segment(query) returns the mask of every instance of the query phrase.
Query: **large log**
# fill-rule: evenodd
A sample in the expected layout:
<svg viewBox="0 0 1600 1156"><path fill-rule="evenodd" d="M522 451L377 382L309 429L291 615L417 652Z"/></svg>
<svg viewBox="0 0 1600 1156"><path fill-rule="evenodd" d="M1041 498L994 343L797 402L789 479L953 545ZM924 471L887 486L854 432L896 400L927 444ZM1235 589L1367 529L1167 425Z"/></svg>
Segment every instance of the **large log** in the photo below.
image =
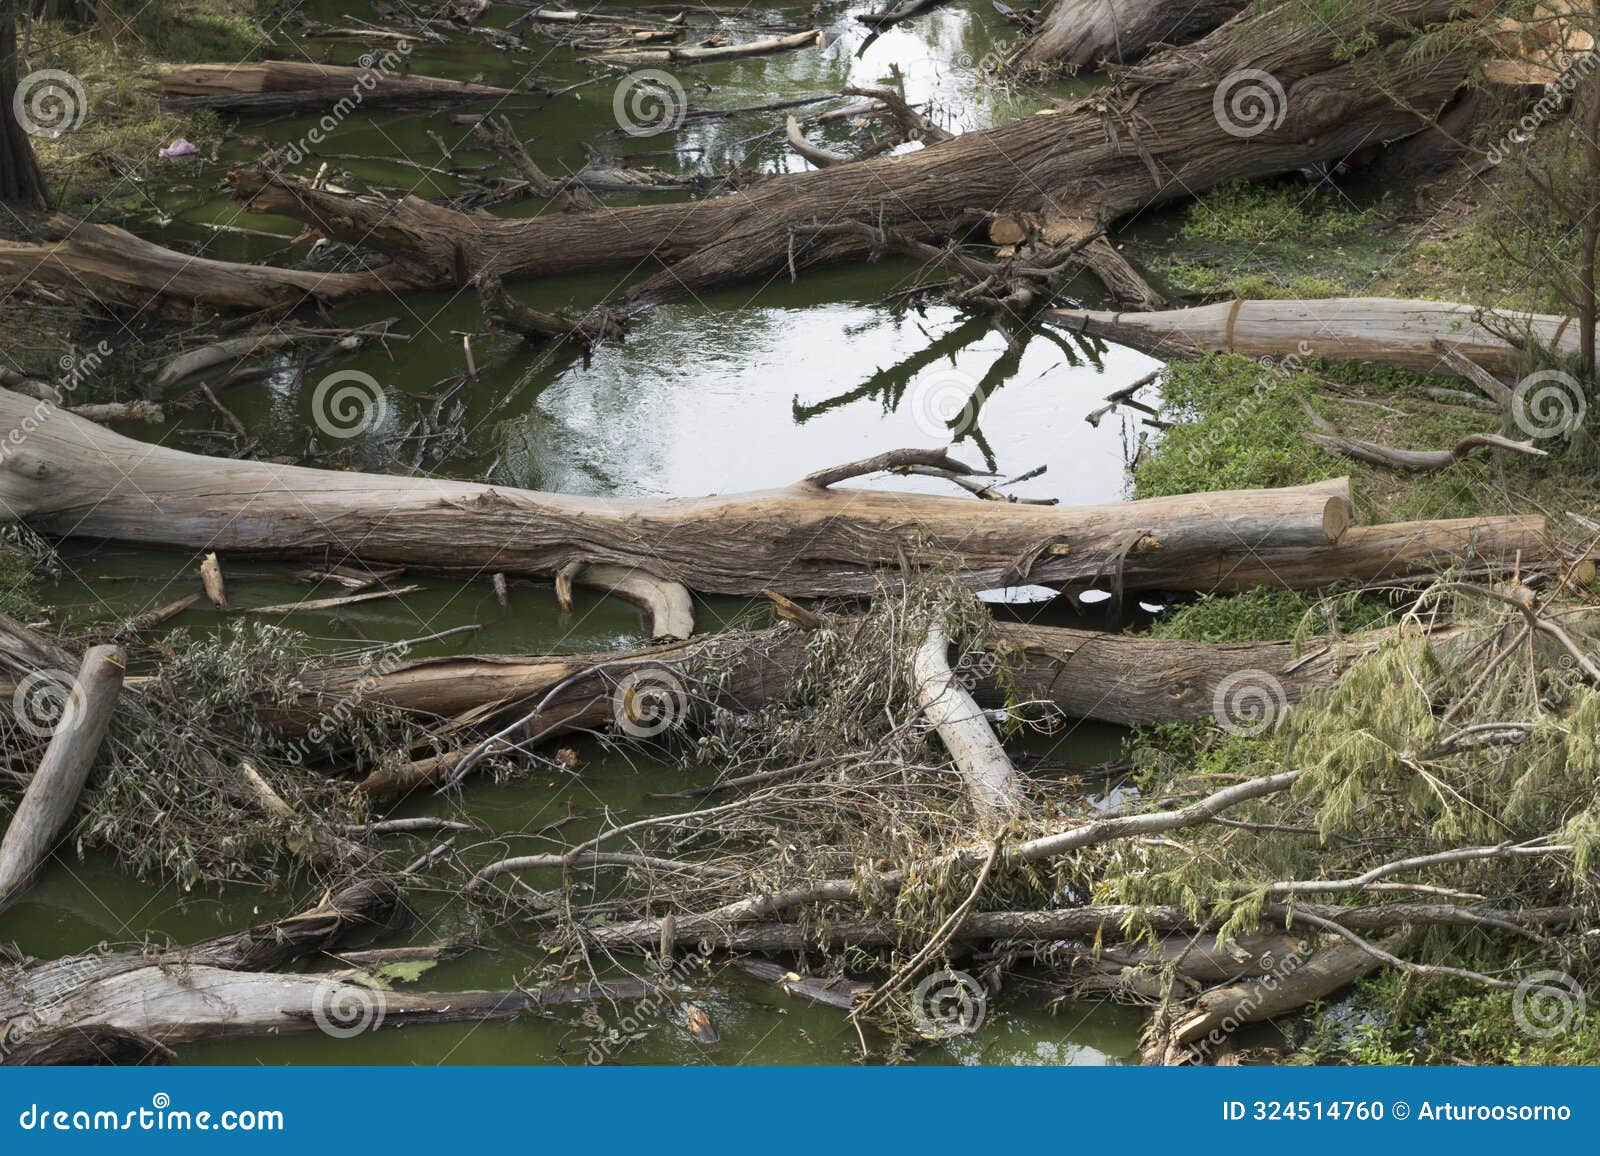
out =
<svg viewBox="0 0 1600 1156"><path fill-rule="evenodd" d="M634 981L499 992L394 992L335 976L268 971L330 947L349 933L384 923L394 912L398 898L392 885L384 879L363 879L339 888L313 909L288 918L181 947L71 956L35 965L0 970L0 1063L95 1062L95 1040L123 1041L116 1053L164 1051L171 1045L209 1039L319 1029L336 1038L403 1024L500 1018L565 1003L644 996L654 989Z"/></svg>
<svg viewBox="0 0 1600 1156"><path fill-rule="evenodd" d="M642 308L711 286L869 254L873 242L848 232L798 228L812 222L870 221L875 229L928 242L982 234L974 211L1057 216L1062 205L1097 223L1236 180L1268 176L1347 156L1360 147L1413 134L1450 98L1466 73L1465 57L1449 54L1420 61L1405 60L1397 45L1382 89L1361 79L1371 62L1342 60L1339 52L1361 29L1292 22L1272 11L1243 14L1190 48L1155 55L1111 85L1067 109L956 137L907 154L775 177L734 194L700 201L511 220L454 212L412 197L396 202L341 196L255 170L234 175L235 192L252 208L298 217L333 239L378 248L395 260L367 274L312 274L216 264L167 288L153 276L140 279L148 297L234 308L254 308L265 288L287 309L306 301L305 277L321 278L309 292L324 302L372 291L375 283L396 293L461 285L488 270L508 279L668 264L623 294L619 309ZM54 248L0 247L0 289L35 280L63 291L100 296L105 269L90 266L71 241ZM1284 94L1260 124L1235 124L1211 111L1223 79L1251 71L1271 73ZM1373 43L1387 45L1407 29L1449 17L1451 0L1392 0L1372 22ZM120 270L113 283L123 292L135 273ZM151 257L129 251L129 262Z"/></svg>
<svg viewBox="0 0 1600 1156"><path fill-rule="evenodd" d="M627 651L545 656L473 656L423 659L386 667L346 666L307 671L300 677L304 692L296 703L274 709L265 719L286 736L305 733L331 704L347 704L353 711L392 707L432 720L525 712L529 703L546 702L532 729L547 738L609 726L617 714L618 679L629 672L652 668L670 673L686 689L708 665L717 672L716 687L694 684L692 698L740 713L756 711L783 698L805 658L807 633L786 627L728 632L685 643ZM963 663L961 670L972 675L972 694L980 705L996 709L1020 702L1049 704L1066 716L1132 726L1212 717L1241 672L1252 676L1251 686L1287 709L1314 688L1331 684L1351 662L1395 637L1392 631L1374 631L1339 639L1311 638L1298 647L1289 642L1216 644L997 622L988 643L998 662ZM433 780L450 765L426 760L407 771L375 771L360 786L368 795L389 796ZM1443 644L1455 631L1442 627L1429 636Z"/></svg>
<svg viewBox="0 0 1600 1156"><path fill-rule="evenodd" d="M256 63L167 65L159 71L164 107L205 106L237 112L276 112L321 109L337 112L347 103L350 108L402 104L438 104L516 95L513 89L375 68L350 67L303 61L268 61Z"/></svg>
<svg viewBox="0 0 1600 1156"><path fill-rule="evenodd" d="M73 685L58 684L61 710L51 740L0 842L0 912L11 906L26 888L50 852L76 806L107 730L124 677L123 654L114 646L94 646L87 651ZM59 672L37 672L48 678L64 678Z"/></svg>
<svg viewBox="0 0 1600 1156"><path fill-rule="evenodd" d="M364 474L198 456L134 441L9 391L0 390L0 514L46 532L211 550L303 555L551 578L575 563L624 565L704 593L754 594L775 584L798 596L869 594L884 568L940 566L954 570L960 582L977 589L1031 582L1072 584L1107 579L1135 565L1158 585L1221 556L1243 559L1260 550L1330 544L1344 533L1350 510L1347 478L1293 489L1195 495L1110 505L1067 508L832 487L807 478L783 488L722 496L658 500L593 497L496 488L476 483ZM942 454L911 450L881 459L938 458Z"/></svg>
<svg viewBox="0 0 1600 1156"><path fill-rule="evenodd" d="M1453 349L1490 373L1515 374L1523 358L1506 335L1528 338L1571 355L1578 351L1578 330L1569 317L1487 310L1462 304L1385 298L1332 298L1307 300L1238 300L1190 308L1142 313L1065 309L1047 311L1044 319L1076 332L1093 335L1166 357L1209 351L1231 351L1253 357L1292 357L1388 364L1428 373L1461 374L1442 349Z"/></svg>
<svg viewBox="0 0 1600 1156"><path fill-rule="evenodd" d="M1248 6L1246 0L1139 0L1056 0L1039 28L1024 47L1017 60L1025 64L1062 66L1075 69L1097 67L1102 64L1129 64L1141 58L1158 44L1183 44L1210 32Z"/></svg>

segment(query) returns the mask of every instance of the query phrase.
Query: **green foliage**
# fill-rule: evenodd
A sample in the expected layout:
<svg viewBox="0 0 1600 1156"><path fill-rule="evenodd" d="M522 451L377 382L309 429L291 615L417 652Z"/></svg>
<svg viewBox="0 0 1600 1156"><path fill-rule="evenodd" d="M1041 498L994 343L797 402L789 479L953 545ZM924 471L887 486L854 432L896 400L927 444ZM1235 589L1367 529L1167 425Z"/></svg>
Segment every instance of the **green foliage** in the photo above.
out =
<svg viewBox="0 0 1600 1156"><path fill-rule="evenodd" d="M1371 226L1372 210L1357 208L1339 194L1320 186L1308 188L1302 184L1240 182L1211 189L1190 202L1179 239L1237 246L1271 244L1319 244L1356 237Z"/></svg>
<svg viewBox="0 0 1600 1156"><path fill-rule="evenodd" d="M1321 453L1299 436L1306 420L1299 401L1312 395L1316 381L1306 372L1283 375L1243 356L1215 353L1197 360L1169 363L1163 375L1161 416L1177 424L1165 431L1158 446L1139 464L1134 477L1136 498L1240 488L1285 486L1336 476L1346 471L1340 463Z"/></svg>
<svg viewBox="0 0 1600 1156"><path fill-rule="evenodd" d="M1347 596L1331 599L1306 592L1257 587L1233 596L1204 595L1192 602L1176 607L1159 619L1149 629L1151 637L1183 639L1212 643L1267 641L1295 638L1307 633L1322 633L1336 628L1344 634L1383 626L1395 610L1383 599L1371 596Z"/></svg>
<svg viewBox="0 0 1600 1156"><path fill-rule="evenodd" d="M1543 1038L1529 1033L1516 1021L1514 992L1488 990L1459 980L1444 979L1421 983L1393 972L1380 972L1357 984L1343 1003L1317 1009L1289 1061L1294 1063L1429 1064L1592 1065L1600 1063L1600 1018L1591 1007L1583 1016L1574 1016L1565 1029Z"/></svg>

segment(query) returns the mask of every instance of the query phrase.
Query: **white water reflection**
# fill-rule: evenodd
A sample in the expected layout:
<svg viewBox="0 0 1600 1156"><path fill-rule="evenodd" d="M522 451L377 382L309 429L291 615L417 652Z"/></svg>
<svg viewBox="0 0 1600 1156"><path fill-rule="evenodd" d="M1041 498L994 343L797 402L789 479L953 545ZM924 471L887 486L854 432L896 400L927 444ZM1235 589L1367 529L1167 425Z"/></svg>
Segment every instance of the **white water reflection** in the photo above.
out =
<svg viewBox="0 0 1600 1156"><path fill-rule="evenodd" d="M573 365L533 401L531 410L513 427L506 464L540 489L666 496L727 492L786 484L824 466L907 446L953 445L952 457L983 469L986 445L995 455L994 468L1007 478L1046 465L1047 471L1008 490L1020 497L1058 497L1071 504L1119 501L1126 493L1124 448L1113 418L1094 429L1082 419L1115 386L1148 372L1156 363L1139 352L1112 346L1101 354L1102 365L1069 365L1061 346L1036 336L1021 353L1009 378L992 386L971 427L955 437L935 427L915 401L919 382L932 377L980 384L1007 352L1004 339L992 330L900 382L865 391L875 377L953 333L961 318L944 305L898 318L879 308L835 303L803 309L754 307L732 312L707 312L691 306L662 308L642 320L632 340L599 348L588 366ZM960 494L952 485L935 479L895 477L874 483L937 493Z"/></svg>

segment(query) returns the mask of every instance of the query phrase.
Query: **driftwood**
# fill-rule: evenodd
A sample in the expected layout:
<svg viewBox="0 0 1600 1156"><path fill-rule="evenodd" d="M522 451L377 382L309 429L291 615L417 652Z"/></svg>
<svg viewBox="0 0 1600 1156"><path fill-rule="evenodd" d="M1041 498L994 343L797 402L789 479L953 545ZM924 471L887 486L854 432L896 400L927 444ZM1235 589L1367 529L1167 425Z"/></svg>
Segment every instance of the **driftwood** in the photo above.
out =
<svg viewBox="0 0 1600 1156"><path fill-rule="evenodd" d="M927 721L935 728L965 782L972 806L982 826L995 826L1017 815L1023 807L1022 789L1015 768L972 695L957 680L948 663L949 640L936 624L912 658L911 684L918 705Z"/></svg>
<svg viewBox="0 0 1600 1156"><path fill-rule="evenodd" d="M675 47L636 50L628 49L604 52L595 58L603 63L629 66L709 63L746 58L796 50L822 43L824 33L820 28L789 35L732 45Z"/></svg>
<svg viewBox="0 0 1600 1156"><path fill-rule="evenodd" d="M510 295L492 272L485 272L476 278L480 302L492 328L511 330L529 341L561 340L571 338L587 344L621 336L623 327L606 310L600 309L581 316L548 313L534 308Z"/></svg>
<svg viewBox="0 0 1600 1156"><path fill-rule="evenodd" d="M342 100L363 106L442 103L515 95L514 90L435 77L374 69L321 64L305 61L272 61L256 63L168 65L160 74L164 106L172 108L203 106L239 112L278 112L335 106Z"/></svg>
<svg viewBox="0 0 1600 1156"><path fill-rule="evenodd" d="M563 610L570 612L572 608L571 587L574 583L603 590L632 602L644 609L649 616L651 639L688 640L694 629L694 610L691 594L682 584L663 581L640 569L607 565L575 564L565 568L556 575L556 593Z"/></svg>
<svg viewBox="0 0 1600 1156"><path fill-rule="evenodd" d="M1515 373L1522 359L1519 351L1506 335L1522 336L1545 347L1576 355L1578 344L1577 327L1561 316L1485 310L1459 304L1380 298L1336 298L1308 300L1244 300L1154 313L1123 313L1064 309L1047 311L1045 319L1075 332L1085 333L1168 357L1210 350L1228 350L1252 357L1277 356L1389 364L1423 372L1465 374L1460 362L1446 354L1450 350L1491 374Z"/></svg>
<svg viewBox="0 0 1600 1156"><path fill-rule="evenodd" d="M1165 1009L1153 1019L1142 1045L1145 1062L1164 1066L1209 1059L1212 1049L1225 1045L1229 1036L1240 1027L1285 1015L1348 986L1380 967L1382 961L1355 945L1339 943L1302 953L1280 955L1274 973L1214 987L1198 996L1191 1004L1178 1010Z"/></svg>
<svg viewBox="0 0 1600 1156"><path fill-rule="evenodd" d="M500 155L512 163L521 178L535 195L545 198L559 211L593 211L600 207L599 202L578 182L553 179L541 169L518 138L509 120L503 117L498 121L486 115L475 126L474 135L485 142Z"/></svg>
<svg viewBox="0 0 1600 1156"><path fill-rule="evenodd" d="M1347 478L1293 489L1193 495L1094 507L1066 508L831 487L804 480L780 489L693 499L645 500L551 494L432 479L373 475L196 456L127 439L68 414L36 415L28 399L0 390L0 430L16 430L22 439L0 468L0 509L42 531L227 551L333 555L329 558L550 578L572 563L623 565L704 593L757 593L778 579L793 597L872 593L880 567L941 565L955 570L959 581L977 589L1031 582L1087 585L1123 574L1124 584L1180 589L1183 572L1211 571L1202 589L1261 552L1306 547L1327 549L1345 533L1350 507Z"/></svg>
<svg viewBox="0 0 1600 1156"><path fill-rule="evenodd" d="M124 675L123 655L115 646L94 646L87 651L73 685L56 687L62 697L61 714L43 758L32 777L0 843L0 912L13 904L29 884L73 812L110 723Z"/></svg>
<svg viewBox="0 0 1600 1156"><path fill-rule="evenodd" d="M1113 941L1132 920L1160 931L1201 931L1191 914L1178 906L1117 904L1043 910L970 912L950 935L952 942L975 943L998 941L1043 942L1100 936ZM803 952L814 948L883 947L899 945L904 933L891 918L877 919L832 919L814 924L753 921L740 924L693 925L695 938L713 949L728 951ZM1347 906L1303 903L1295 907L1354 931L1379 931L1410 927L1480 927L1493 920L1530 930L1549 930L1567 926L1582 917L1577 908L1561 907L1516 910L1480 909L1450 904L1392 903ZM620 928L594 928L593 940L614 950L648 951L653 948L660 931L658 919ZM1273 925L1293 925L1290 910L1280 907L1267 915Z"/></svg>
<svg viewBox="0 0 1600 1156"><path fill-rule="evenodd" d="M1434 450L1414 450L1388 446L1365 440L1348 438L1325 431L1319 432L1303 431L1303 436L1318 446L1341 456L1386 468L1419 471L1427 471L1447 468L1479 449L1494 449L1534 456L1547 456L1547 451L1536 448L1530 441L1517 441L1498 435L1475 434L1465 437L1450 449Z"/></svg>
<svg viewBox="0 0 1600 1156"><path fill-rule="evenodd" d="M845 154L835 152L810 144L805 138L798 120L792 115L786 118L786 138L791 148L820 168L850 162L853 158Z"/></svg>
<svg viewBox="0 0 1600 1156"><path fill-rule="evenodd" d="M796 234L797 223L853 219L939 242L970 232L973 212L1045 213L1064 203L1098 223L1232 181L1267 176L1346 156L1360 146L1407 136L1428 124L1427 111L1446 103L1466 73L1465 58L1449 54L1422 62L1396 61L1384 92L1358 78L1368 63L1338 60L1341 45L1358 29L1293 26L1271 11L1243 14L1194 46L1153 56L1112 86L1064 110L961 136L911 153L776 177L737 194L689 202L510 220L453 212L411 196L395 202L335 195L302 182L251 170L233 175L235 191L247 206L300 219L333 239L373 247L394 258L382 268L350 273L324 273L195 260L102 226L46 246L0 244L0 289L22 284L95 299L113 308L202 303L222 308L294 308L308 299L331 301L366 293L460 286L488 267L509 279L668 263L624 293L617 307L626 313L715 285L865 256L872 243L860 237ZM1288 94L1280 123L1243 138L1194 110L1210 107L1217 80L1245 68L1272 72ZM1394 0L1371 31L1380 43L1394 39L1401 28L1444 19L1453 10L1448 0Z"/></svg>
<svg viewBox="0 0 1600 1156"><path fill-rule="evenodd" d="M316 721L328 701L349 702L354 709L397 708L432 720L522 709L560 690L532 726L547 737L609 725L615 715L619 677L640 668L666 671L687 684L693 667L714 661L721 681L716 704L736 712L754 712L780 699L803 661L807 630L779 629L726 632L679 645L575 655L454 657L417 660L376 673L368 666L332 667L305 673L302 702L273 712L268 721L286 734L298 734ZM1066 716L1133 726L1213 716L1220 687L1240 671L1257 671L1277 681L1285 707L1298 702L1310 689L1331 684L1350 662L1396 636L1381 630L1340 639L1308 638L1300 649L1288 642L1211 644L1001 622L994 624L990 646L1011 681L981 663L970 690L980 706L1002 707L1013 692L1024 701L1049 705ZM431 763L411 777L377 771L361 785L369 793L390 794L430 780ZM1442 644L1454 634L1442 628L1430 636Z"/></svg>
<svg viewBox="0 0 1600 1156"><path fill-rule="evenodd" d="M200 1040L320 1029L336 1037L407 1024L501 1018L568 1003L643 997L655 989L639 981L595 982L564 987L496 992L391 992L333 976L265 971L328 948L350 931L384 922L393 914L397 896L385 880L362 880L341 889L317 908L290 918L184 948L72 957L0 973L0 1022L8 1048L0 1050L0 1062L67 1062L84 1057L83 1041L108 1035L160 1049Z"/></svg>
<svg viewBox="0 0 1600 1156"><path fill-rule="evenodd" d="M1027 42L1017 59L1024 64L1063 66L1074 69L1133 63L1159 44L1183 44L1212 31L1248 6L1243 0L1202 0L1198 4L1182 0L1056 0L1035 34Z"/></svg>

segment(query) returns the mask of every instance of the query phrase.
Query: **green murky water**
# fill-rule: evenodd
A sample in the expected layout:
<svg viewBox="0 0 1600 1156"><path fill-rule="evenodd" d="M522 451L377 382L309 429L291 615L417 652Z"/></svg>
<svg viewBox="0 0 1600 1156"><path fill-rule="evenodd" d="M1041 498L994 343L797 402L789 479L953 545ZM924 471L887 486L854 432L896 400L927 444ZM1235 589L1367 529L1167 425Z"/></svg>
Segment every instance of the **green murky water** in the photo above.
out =
<svg viewBox="0 0 1600 1156"><path fill-rule="evenodd" d="M1011 475L1049 467L1014 492L1083 504L1122 498L1130 430L1112 418L1095 430L1082 420L1104 394L1154 366L1147 357L1114 347L1094 353L1039 335L1012 349L1001 335L939 303L897 315L883 299L912 282L914 266L889 260L740 287L656 309L591 356L488 336L471 294L423 293L363 300L335 311L341 325L390 319L413 339L298 372L287 358L268 377L226 387L221 398L246 426L258 454L391 473L426 473L566 492L656 495L726 492L786 483L819 467L900 446L955 440L955 455ZM979 66L1015 36L985 0L962 0L871 38L853 16L864 4L718 10L735 41L813 25L829 30L826 48L677 71L692 108L730 108L883 83L896 65L913 101L933 100L936 119L961 131L1035 112L1042 94L1005 88ZM571 614L560 611L548 585L512 585L510 611L500 609L488 584L409 574L418 594L285 619L333 648L478 625L416 653L539 652L604 649L643 642L643 623L630 605L579 591ZM25 902L0 919L0 937L42 957L156 934L186 941L283 912L304 898L233 889L219 897L137 882L94 857L59 859ZM611 78L557 96L519 95L500 106L545 171L561 174L586 164L651 165L685 173L803 168L783 140L781 111L689 122L680 132L639 138L618 131ZM575 1010L507 1023L416 1028L336 1041L316 1033L185 1047L182 1063L583 1063L594 1014ZM859 1045L840 1013L793 1000L731 970L691 979L723 1042L696 1045L674 1012L656 1017L643 1037L611 1057L621 1063L852 1063ZM446 110L359 113L343 122L294 170L310 176L326 161L334 185L438 196L462 191L446 164L506 172ZM1064 1003L1047 984L1015 981L995 1000L983 1031L920 1049L920 1063L1097 1063L1131 1059L1140 1016L1124 1008ZM164 227L139 221L139 232L219 258L297 260L294 222L240 214L219 188L223 170L258 156L261 144L301 140L318 116L239 121L216 162L177 162L155 195L171 217ZM629 817L669 806L653 796L684 786L676 768L591 747L577 776L537 772L514 784L467 783L461 809L488 832L525 833L570 813L583 816L558 837L593 829L602 810ZM165 603L194 588L194 558L177 552L68 543L63 578L46 593L60 622L110 622ZM593 77L575 50L528 35L525 51L500 52L478 35L458 34L449 45L416 45L413 71L521 87L528 76L549 91ZM352 440L315 435L310 387L330 371L368 372L385 391L386 420ZM422 987L441 990L508 987L536 960L528 945L507 934L426 974ZM168 426L123 426L123 433L202 452L230 452L219 418L189 384L176 387ZM227 561L230 597L244 607L338 594L297 580L287 563ZM593 305L628 281L609 274L514 285L513 293L542 308ZM1087 767L1115 754L1114 730L1085 724L1035 751L1063 767ZM292 22L274 29L275 55L354 64L368 46L295 37ZM435 942L470 931L459 907L421 896L409 943ZM443 395L442 422L458 432L447 456L416 455L415 427ZM459 849L471 861L556 846L520 838ZM697 607L702 630L736 615L743 602L720 598ZM213 630L224 615L195 607L171 626ZM340 25L344 0L318 0L302 11ZM504 28L522 9L497 4L478 24ZM139 353L141 332L124 328L108 338L119 351ZM843 129L812 129L814 143L848 149ZM463 333L471 334L478 377L464 382ZM128 397L127 383L94 382L95 392ZM943 492L936 480L872 481ZM276 238L208 228L219 224L279 234ZM534 211L526 201L498 207L503 214ZM430 799L408 804L403 813L426 813Z"/></svg>

